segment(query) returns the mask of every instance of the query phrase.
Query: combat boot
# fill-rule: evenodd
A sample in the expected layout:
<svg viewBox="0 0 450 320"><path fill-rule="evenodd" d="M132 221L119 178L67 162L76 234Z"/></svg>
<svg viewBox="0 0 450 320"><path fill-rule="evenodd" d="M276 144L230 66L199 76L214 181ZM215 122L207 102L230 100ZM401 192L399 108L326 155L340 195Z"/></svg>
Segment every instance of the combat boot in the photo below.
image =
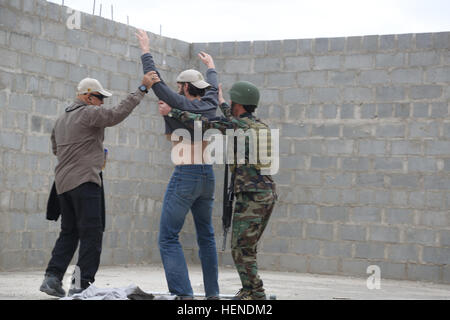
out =
<svg viewBox="0 0 450 320"><path fill-rule="evenodd" d="M262 287L257 289L253 289L241 288L232 300L266 300L267 298L264 290Z"/></svg>
<svg viewBox="0 0 450 320"><path fill-rule="evenodd" d="M251 297L251 290L246 288L241 288L232 299L233 300L252 300L248 298Z"/></svg>
<svg viewBox="0 0 450 320"><path fill-rule="evenodd" d="M267 300L267 298L265 292L263 288L258 288L260 289L255 289L251 291L251 300Z"/></svg>

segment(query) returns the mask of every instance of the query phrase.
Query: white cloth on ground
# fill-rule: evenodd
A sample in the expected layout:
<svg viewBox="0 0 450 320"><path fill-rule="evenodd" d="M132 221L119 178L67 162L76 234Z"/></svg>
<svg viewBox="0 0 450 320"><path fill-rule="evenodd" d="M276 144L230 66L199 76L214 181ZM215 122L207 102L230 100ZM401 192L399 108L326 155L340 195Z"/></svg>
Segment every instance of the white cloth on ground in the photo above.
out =
<svg viewBox="0 0 450 320"><path fill-rule="evenodd" d="M62 298L59 300L132 300L173 300L177 297L168 294L166 295L160 295L156 296L150 293L146 293L134 284L128 285L130 286L119 288L99 288L92 285L82 292L74 295Z"/></svg>

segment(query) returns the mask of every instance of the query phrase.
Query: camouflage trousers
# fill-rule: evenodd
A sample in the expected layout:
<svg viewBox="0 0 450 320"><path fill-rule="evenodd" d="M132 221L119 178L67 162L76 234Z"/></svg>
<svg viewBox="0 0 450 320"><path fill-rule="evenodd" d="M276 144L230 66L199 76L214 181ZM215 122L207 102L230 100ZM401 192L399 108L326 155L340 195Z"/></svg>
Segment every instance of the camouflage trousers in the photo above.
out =
<svg viewBox="0 0 450 320"><path fill-rule="evenodd" d="M258 274L257 261L257 245L267 225L275 204L276 196L271 190L266 192L244 192L236 194L236 201L234 207L232 231L232 249L231 253L242 283L243 288L259 291L263 291L263 284Z"/></svg>

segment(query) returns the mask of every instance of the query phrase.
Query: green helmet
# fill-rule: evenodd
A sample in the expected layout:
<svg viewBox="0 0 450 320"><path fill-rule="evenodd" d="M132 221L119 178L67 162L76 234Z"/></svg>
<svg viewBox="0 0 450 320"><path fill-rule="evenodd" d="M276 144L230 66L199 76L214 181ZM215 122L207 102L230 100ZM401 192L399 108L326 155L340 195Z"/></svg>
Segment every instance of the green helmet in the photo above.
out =
<svg viewBox="0 0 450 320"><path fill-rule="evenodd" d="M259 90L256 86L249 82L245 81L240 81L235 83L232 87L229 92L232 103L233 102L244 105L250 105L257 106L259 102L260 96Z"/></svg>

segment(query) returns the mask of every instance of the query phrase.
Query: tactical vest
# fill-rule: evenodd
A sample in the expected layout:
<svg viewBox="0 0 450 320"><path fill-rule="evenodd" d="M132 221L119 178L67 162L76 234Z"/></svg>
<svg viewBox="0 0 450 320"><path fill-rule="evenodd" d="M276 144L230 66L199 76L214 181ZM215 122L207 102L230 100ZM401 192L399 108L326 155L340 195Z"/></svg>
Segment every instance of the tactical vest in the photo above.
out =
<svg viewBox="0 0 450 320"><path fill-rule="evenodd" d="M248 139L245 148L245 164L239 164L235 157L235 165L230 166L231 170L234 171L235 167L244 166L253 166L259 171L263 168L270 168L271 164L271 132L269 127L264 123L260 119L252 117L245 117L238 119L243 122L244 122L248 125L249 129L244 132L249 135L249 130L252 137L252 139ZM253 157L251 156L251 152L253 152ZM236 144L235 146L235 153L236 151Z"/></svg>

